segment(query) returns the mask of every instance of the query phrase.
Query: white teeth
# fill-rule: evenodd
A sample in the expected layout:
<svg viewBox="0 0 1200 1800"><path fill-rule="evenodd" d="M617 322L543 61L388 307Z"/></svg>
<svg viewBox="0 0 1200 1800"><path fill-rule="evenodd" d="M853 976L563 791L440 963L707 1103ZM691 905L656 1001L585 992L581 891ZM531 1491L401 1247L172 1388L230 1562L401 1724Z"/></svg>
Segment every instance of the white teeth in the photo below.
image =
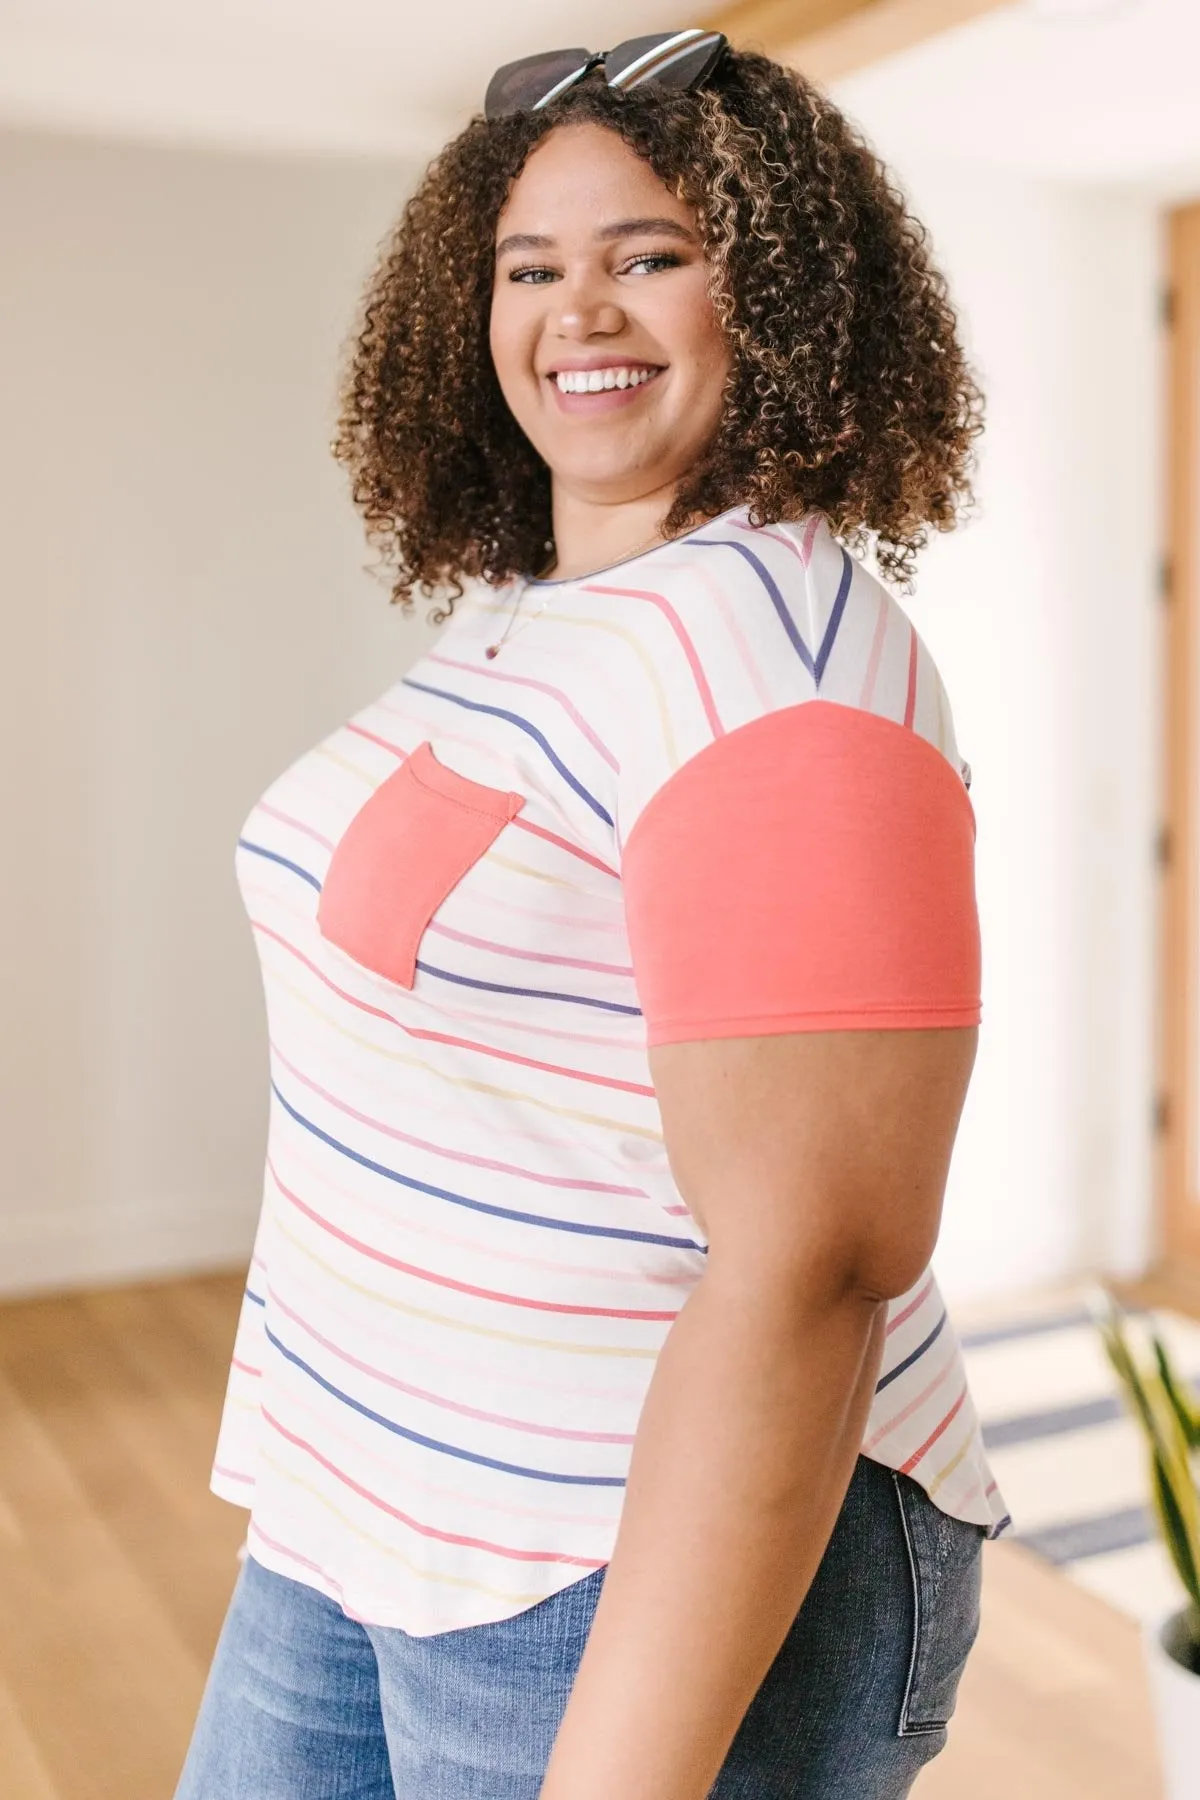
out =
<svg viewBox="0 0 1200 1800"><path fill-rule="evenodd" d="M657 371L646 366L624 366L604 369L558 371L555 376L556 384L562 393L586 393L642 385Z"/></svg>

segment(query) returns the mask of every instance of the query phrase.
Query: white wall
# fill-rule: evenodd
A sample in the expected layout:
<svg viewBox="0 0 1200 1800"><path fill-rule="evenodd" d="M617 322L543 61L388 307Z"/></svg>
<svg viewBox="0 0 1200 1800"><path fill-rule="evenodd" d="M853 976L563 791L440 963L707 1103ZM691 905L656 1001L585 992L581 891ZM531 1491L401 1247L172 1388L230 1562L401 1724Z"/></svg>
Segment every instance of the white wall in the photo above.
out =
<svg viewBox="0 0 1200 1800"><path fill-rule="evenodd" d="M376 241L404 197L405 171L366 165L278 164L14 134L0 135L0 509L1 513L0 796L5 878L0 884L0 1130L0 1288L12 1290L220 1262L245 1253L258 1207L265 1122L266 1063L258 969L232 876L234 838L254 798L277 769L398 674L422 643L421 618L406 622L362 569L366 555L340 472L329 457L336 353Z"/></svg>
<svg viewBox="0 0 1200 1800"><path fill-rule="evenodd" d="M277 768L397 674L423 642L365 575L358 525L328 453L334 362L362 270L404 190L404 170L244 161L11 134L1 138L0 505L3 509L0 804L8 877L0 886L4 1029L0 1036L0 1288L11 1290L215 1263L244 1253L257 1209L265 1117L265 1052L256 962L232 878L232 842L249 805ZM912 610L947 679L974 780L985 953L985 1031L952 1179L937 1267L952 1301L1058 1280L1089 1266L1139 1267L1148 1239L1157 662L1157 254L1154 207L883 144L932 229L991 397L977 520L927 553Z"/></svg>
<svg viewBox="0 0 1200 1800"><path fill-rule="evenodd" d="M946 156L918 155L879 139L934 238L990 401L981 459L979 516L929 549L910 608L948 682L961 749L972 766L985 966L981 1049L957 1148L936 1268L952 1302L1054 1283L1093 1268L1132 1272L1144 1266L1150 1246L1158 727L1159 375L1157 211L1150 201L1059 185Z"/></svg>

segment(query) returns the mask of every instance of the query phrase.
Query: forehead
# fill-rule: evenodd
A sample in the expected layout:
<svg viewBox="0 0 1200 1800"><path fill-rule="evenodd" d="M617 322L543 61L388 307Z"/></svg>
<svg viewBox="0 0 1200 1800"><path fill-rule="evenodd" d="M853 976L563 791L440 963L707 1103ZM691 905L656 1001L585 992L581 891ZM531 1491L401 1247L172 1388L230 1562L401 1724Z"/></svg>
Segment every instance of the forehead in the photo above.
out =
<svg viewBox="0 0 1200 1800"><path fill-rule="evenodd" d="M599 226L607 219L655 214L689 226L695 221L692 208L678 198L643 158L639 157L618 134L590 122L554 128L530 154L497 220L497 236L514 231L542 232L555 236L564 226Z"/></svg>

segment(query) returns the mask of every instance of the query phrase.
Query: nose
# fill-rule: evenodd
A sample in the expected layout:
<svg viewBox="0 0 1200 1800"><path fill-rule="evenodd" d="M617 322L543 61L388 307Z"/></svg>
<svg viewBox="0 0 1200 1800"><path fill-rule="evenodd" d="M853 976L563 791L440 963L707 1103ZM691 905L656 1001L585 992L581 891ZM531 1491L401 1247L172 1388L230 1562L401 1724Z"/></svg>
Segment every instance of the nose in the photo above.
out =
<svg viewBox="0 0 1200 1800"><path fill-rule="evenodd" d="M553 325L561 337L575 341L582 341L597 335L603 336L616 335L624 329L626 322L624 310L605 284L585 274L566 277L556 288Z"/></svg>

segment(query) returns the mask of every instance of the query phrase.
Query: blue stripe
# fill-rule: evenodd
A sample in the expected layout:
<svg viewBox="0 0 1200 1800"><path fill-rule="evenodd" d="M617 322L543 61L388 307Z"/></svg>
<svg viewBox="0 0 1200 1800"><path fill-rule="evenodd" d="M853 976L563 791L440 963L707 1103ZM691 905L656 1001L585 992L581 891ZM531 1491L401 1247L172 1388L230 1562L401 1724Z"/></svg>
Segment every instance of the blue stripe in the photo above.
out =
<svg viewBox="0 0 1200 1800"><path fill-rule="evenodd" d="M473 1211L537 1227L590 1236L646 1243L703 1253L703 1247L689 1239L622 1228L591 1225L534 1215L482 1202L417 1180L370 1159L334 1138L300 1113L285 1098L273 1080L272 1090L285 1110L296 1122L334 1150L373 1172L414 1190Z"/></svg>
<svg viewBox="0 0 1200 1800"><path fill-rule="evenodd" d="M423 1447L464 1461L522 1477L560 1484L623 1488L626 1478L615 1476L570 1475L511 1464L433 1439L404 1427L373 1410L336 1387L281 1342L269 1328L264 1327L268 1340L285 1359L303 1372L326 1392L362 1416L402 1438Z"/></svg>
<svg viewBox="0 0 1200 1800"><path fill-rule="evenodd" d="M571 772L554 751L546 739L536 728L516 714L504 709L469 700L459 695L404 677L403 684L422 692L445 699L464 708L503 719L515 725L535 740L563 779L606 824L613 828L614 822L611 815Z"/></svg>
<svg viewBox="0 0 1200 1800"><path fill-rule="evenodd" d="M636 1017L642 1017L641 1008L609 1002L591 997L515 987L471 978L437 968L418 959L414 966L424 973L456 984L514 996L543 999L594 1007L613 1013Z"/></svg>
<svg viewBox="0 0 1200 1800"><path fill-rule="evenodd" d="M745 544L729 540L714 540L692 537L688 542L703 547L718 547L734 550L750 564L768 593L788 637L807 670L817 680L816 666L808 648L801 636L778 587L766 566Z"/></svg>
<svg viewBox="0 0 1200 1800"><path fill-rule="evenodd" d="M816 660L815 678L819 686L832 651L845 610L853 576L853 563L843 547L841 551L843 567L840 583L824 638Z"/></svg>
<svg viewBox="0 0 1200 1800"><path fill-rule="evenodd" d="M916 1347L907 1357L890 1370L888 1374L878 1382L875 1390L877 1394L881 1392L919 1359L938 1337L947 1323L947 1315L944 1310L939 1321L923 1342Z"/></svg>
<svg viewBox="0 0 1200 1800"><path fill-rule="evenodd" d="M322 884L315 876L296 863L277 853L243 838L238 838L237 843L239 847L251 853L272 861L294 872L311 885L319 894L322 890Z"/></svg>
<svg viewBox="0 0 1200 1800"><path fill-rule="evenodd" d="M838 590L823 640L815 659L802 639L781 592L766 566L744 543L731 540L712 540L694 537L688 543L706 547L720 547L734 550L749 563L767 591L789 638L805 666L819 687L842 621L853 576L853 563L845 550L841 548L842 572Z"/></svg>
<svg viewBox="0 0 1200 1800"><path fill-rule="evenodd" d="M244 1291L244 1298L256 1305L265 1307L265 1298L247 1287Z"/></svg>

